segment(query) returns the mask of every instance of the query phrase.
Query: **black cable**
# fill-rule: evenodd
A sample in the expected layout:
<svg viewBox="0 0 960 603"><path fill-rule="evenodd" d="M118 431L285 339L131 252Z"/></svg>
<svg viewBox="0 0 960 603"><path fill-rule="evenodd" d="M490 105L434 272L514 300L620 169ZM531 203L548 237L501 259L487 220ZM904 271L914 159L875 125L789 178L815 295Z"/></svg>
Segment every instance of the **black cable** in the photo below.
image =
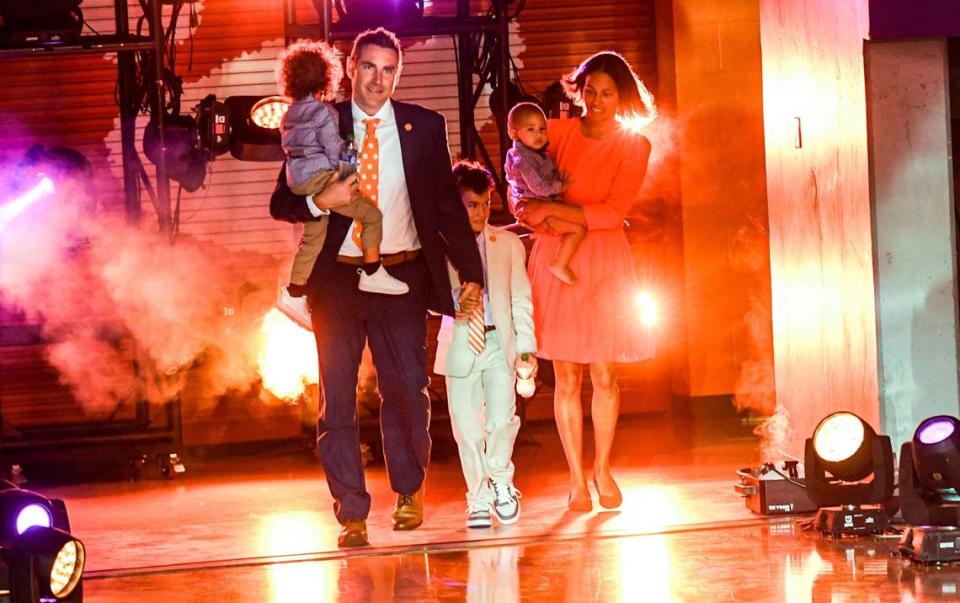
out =
<svg viewBox="0 0 960 603"><path fill-rule="evenodd" d="M512 15L507 15L508 21L517 19L523 10L526 4L526 0L519 0L519 4L518 6ZM510 0L507 3L508 5L513 2Z"/></svg>
<svg viewBox="0 0 960 603"><path fill-rule="evenodd" d="M188 66L187 71L192 73L192 68L194 53L194 42L193 27L198 21L195 5L195 3L190 3L190 21L188 30L189 32L189 43Z"/></svg>
<svg viewBox="0 0 960 603"><path fill-rule="evenodd" d="M90 31L96 35L101 36L99 35L103 35L93 27L89 22L89 21L84 20L83 22L83 26L87 27Z"/></svg>
<svg viewBox="0 0 960 603"><path fill-rule="evenodd" d="M179 232L180 220L181 198L183 188L182 183L178 188L177 196L171 223L171 238L175 238Z"/></svg>

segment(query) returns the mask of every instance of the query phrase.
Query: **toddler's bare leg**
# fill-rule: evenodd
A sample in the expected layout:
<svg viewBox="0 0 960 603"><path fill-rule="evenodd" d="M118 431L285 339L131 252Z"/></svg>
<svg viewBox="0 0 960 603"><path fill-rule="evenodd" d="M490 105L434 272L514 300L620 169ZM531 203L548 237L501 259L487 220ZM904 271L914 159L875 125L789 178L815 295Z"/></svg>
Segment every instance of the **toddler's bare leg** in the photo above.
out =
<svg viewBox="0 0 960 603"><path fill-rule="evenodd" d="M576 282L576 276L570 268L569 264L586 235L586 227L580 224L560 219L551 219L551 227L563 234L559 248L556 256L549 266L550 271L563 282L573 286Z"/></svg>

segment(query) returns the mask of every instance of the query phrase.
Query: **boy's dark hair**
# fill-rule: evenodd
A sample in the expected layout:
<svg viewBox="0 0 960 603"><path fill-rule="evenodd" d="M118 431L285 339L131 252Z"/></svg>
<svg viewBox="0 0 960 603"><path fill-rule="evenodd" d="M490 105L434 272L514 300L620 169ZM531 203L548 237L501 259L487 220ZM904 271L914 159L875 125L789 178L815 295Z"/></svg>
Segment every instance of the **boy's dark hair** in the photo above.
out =
<svg viewBox="0 0 960 603"><path fill-rule="evenodd" d="M356 60L364 46L373 45L396 51L398 58L398 66L402 64L402 48L399 40L393 32L382 27L377 27L379 28L366 30L357 35L354 41L350 56L351 59Z"/></svg>
<svg viewBox="0 0 960 603"><path fill-rule="evenodd" d="M507 123L508 121L508 127L515 128L518 121L526 117L533 115L539 115L545 119L547 118L540 106L531 102L522 102L513 106L508 114Z"/></svg>
<svg viewBox="0 0 960 603"><path fill-rule="evenodd" d="M339 88L343 73L340 60L333 48L323 42L298 42L287 48L280 56L278 64L277 77L280 90L283 95L295 101L322 92L328 100L334 96Z"/></svg>
<svg viewBox="0 0 960 603"><path fill-rule="evenodd" d="M492 189L495 188L495 182L489 170L478 162L470 160L460 160L453 166L452 171L453 177L458 190L469 190L479 195Z"/></svg>

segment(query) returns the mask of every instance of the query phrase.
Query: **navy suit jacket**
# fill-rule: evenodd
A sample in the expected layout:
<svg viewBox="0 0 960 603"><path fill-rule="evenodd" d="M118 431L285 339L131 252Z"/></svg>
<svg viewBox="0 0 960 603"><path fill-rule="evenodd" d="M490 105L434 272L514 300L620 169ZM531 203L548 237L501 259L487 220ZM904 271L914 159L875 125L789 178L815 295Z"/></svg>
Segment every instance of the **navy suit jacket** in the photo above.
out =
<svg viewBox="0 0 960 603"><path fill-rule="evenodd" d="M429 271L431 288L428 294L428 309L453 316L454 309L446 263L447 257L459 273L461 280L483 284L483 270L475 238L451 174L451 163L447 143L445 119L441 114L416 105L392 100L399 134L404 171L415 227ZM309 292L314 291L334 265L339 250L353 223L351 219L331 211L325 242L307 284ZM317 219L310 213L304 196L293 195L286 184L285 169L281 169L276 188L271 198L270 211L273 218L290 222L305 222ZM354 134L351 101L335 104L340 117L340 131L343 138Z"/></svg>

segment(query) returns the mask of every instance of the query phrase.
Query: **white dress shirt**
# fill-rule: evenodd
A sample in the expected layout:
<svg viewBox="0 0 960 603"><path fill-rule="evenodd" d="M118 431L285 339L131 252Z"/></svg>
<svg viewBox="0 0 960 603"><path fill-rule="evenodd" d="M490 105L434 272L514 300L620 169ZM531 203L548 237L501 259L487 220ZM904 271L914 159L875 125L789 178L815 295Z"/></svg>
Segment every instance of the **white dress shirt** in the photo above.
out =
<svg viewBox="0 0 960 603"><path fill-rule="evenodd" d="M482 264L484 281L489 285L489 281L487 268L486 245L485 235L482 231L477 237L477 242ZM495 324L493 319L489 295L487 286L482 289L482 299L484 310L485 326L494 326Z"/></svg>
<svg viewBox="0 0 960 603"><path fill-rule="evenodd" d="M380 119L376 129L376 135L379 143L378 206L383 215L383 238L380 248L381 254L389 254L421 248L413 218L403 165L398 126L391 101L387 101L374 116L369 116L355 103L351 102L353 118L354 139L359 142L358 147L362 149L366 132L365 119ZM352 234L358 225L354 224L344 241L339 251L339 255L362 256L362 251L353 240Z"/></svg>

